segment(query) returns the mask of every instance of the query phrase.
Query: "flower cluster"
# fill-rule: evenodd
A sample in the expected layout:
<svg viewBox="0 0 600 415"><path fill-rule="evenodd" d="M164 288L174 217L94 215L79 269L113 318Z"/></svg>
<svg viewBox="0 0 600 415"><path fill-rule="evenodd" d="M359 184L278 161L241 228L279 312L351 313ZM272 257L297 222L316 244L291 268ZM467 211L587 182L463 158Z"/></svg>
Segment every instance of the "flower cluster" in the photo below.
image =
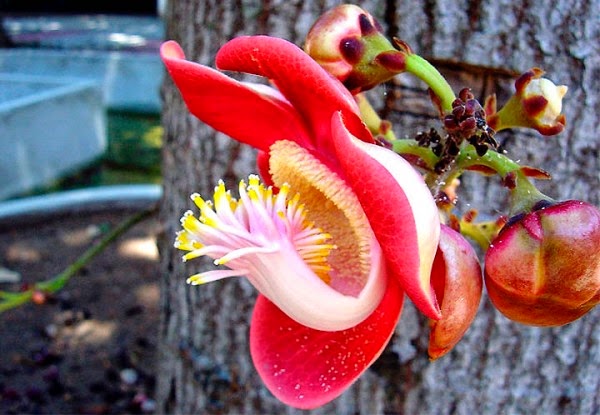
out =
<svg viewBox="0 0 600 415"><path fill-rule="evenodd" d="M182 49L173 40L162 44L161 56L191 113L213 128L257 149L257 174L240 183L236 196L219 183L211 201L195 194L191 197L201 213L186 212L174 246L185 251L184 260L208 255L219 268L192 275L187 282L199 284L230 277L245 277L259 292L250 323L250 350L255 367L269 390L284 403L300 408L316 408L339 396L378 358L393 334L401 313L404 293L430 321L429 358L437 359L450 351L467 330L476 315L485 282L492 303L509 318L520 323L543 326L563 325L579 318L600 302L600 211L594 206L578 201L556 202L537 190L528 178L545 176L541 170L519 165L497 150L494 134L502 129L519 126L535 129L546 135L559 133L565 125L560 103L567 87L556 87L535 68L517 80L515 95L498 111L493 97L482 107L466 88L457 97L438 71L399 40L387 41L373 17L356 6L342 5L326 13L309 32L304 51L285 40L266 36L238 37L225 44L216 55L217 68L267 77L275 87L239 82L214 69L186 60ZM396 140L391 124L379 118L361 92L402 72L414 74L431 86L431 99L440 112L441 134L434 129L413 139ZM452 213L459 176L468 170L498 175L509 190L511 209L509 219L476 224L473 215L460 219ZM486 250L483 273L477 255L465 236L473 237Z"/></svg>

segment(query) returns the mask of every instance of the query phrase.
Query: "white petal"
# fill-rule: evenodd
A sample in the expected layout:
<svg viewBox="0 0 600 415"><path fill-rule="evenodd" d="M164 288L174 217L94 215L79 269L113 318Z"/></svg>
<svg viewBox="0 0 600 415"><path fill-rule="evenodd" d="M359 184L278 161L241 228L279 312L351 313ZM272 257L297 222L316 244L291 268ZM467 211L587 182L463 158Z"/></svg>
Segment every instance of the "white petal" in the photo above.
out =
<svg viewBox="0 0 600 415"><path fill-rule="evenodd" d="M245 264L251 270L247 278L257 289L292 319L310 328L326 331L336 331L350 328L360 323L371 314L380 303L386 288L387 275L380 247L373 236L371 247L372 267L366 284L358 296L343 295L319 279L300 257L292 246L283 241L280 249L274 254L257 254L253 259L251 264Z"/></svg>

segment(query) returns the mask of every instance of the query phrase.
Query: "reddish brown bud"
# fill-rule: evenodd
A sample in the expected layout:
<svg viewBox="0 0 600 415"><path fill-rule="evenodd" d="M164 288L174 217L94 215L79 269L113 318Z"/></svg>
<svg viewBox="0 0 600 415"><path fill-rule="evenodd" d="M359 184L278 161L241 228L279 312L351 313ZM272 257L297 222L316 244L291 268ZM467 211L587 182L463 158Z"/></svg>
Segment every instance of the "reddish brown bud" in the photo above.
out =
<svg viewBox="0 0 600 415"><path fill-rule="evenodd" d="M379 32L378 27L373 23L375 22L373 18L365 13L361 13L359 16L359 24L361 33L364 37Z"/></svg>
<svg viewBox="0 0 600 415"><path fill-rule="evenodd" d="M513 172L509 172L502 180L502 184L510 190L515 189L516 185L516 179L517 181L516 174Z"/></svg>

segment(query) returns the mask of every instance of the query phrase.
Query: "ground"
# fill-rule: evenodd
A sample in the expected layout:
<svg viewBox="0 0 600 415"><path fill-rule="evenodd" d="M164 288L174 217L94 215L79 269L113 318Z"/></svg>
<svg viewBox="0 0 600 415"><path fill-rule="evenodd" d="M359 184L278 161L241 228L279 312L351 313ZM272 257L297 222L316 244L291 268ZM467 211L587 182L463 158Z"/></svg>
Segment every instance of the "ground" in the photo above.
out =
<svg viewBox="0 0 600 415"><path fill-rule="evenodd" d="M28 304L0 314L0 413L83 414L144 413L153 410L155 352L159 325L158 262L154 239L158 227L155 219L138 225L90 263L57 294L41 305ZM16 271L22 280L17 283L0 283L0 290L14 291L26 284L51 278L75 260L110 225L114 225L132 212L114 211L109 214L78 214L16 226L0 222L0 278L4 270ZM16 47L157 53L164 31L161 20L156 17L97 15L35 15L4 16L3 24ZM111 184L160 182L159 162L161 133L158 114L127 114L113 110L108 111L107 137L109 146L106 155L94 165L46 188L32 190L35 194L58 190Z"/></svg>
<svg viewBox="0 0 600 415"><path fill-rule="evenodd" d="M159 271L155 240L158 229L156 217L135 226L90 263L59 292L41 305L27 304L0 314L0 413L79 414L112 414L153 412L154 400L156 346L159 326ZM15 290L26 284L50 278L68 266L107 229L132 213L124 211L114 211L110 213L77 214L33 222L25 226L0 224L0 267L20 274L20 283L0 283L0 290Z"/></svg>

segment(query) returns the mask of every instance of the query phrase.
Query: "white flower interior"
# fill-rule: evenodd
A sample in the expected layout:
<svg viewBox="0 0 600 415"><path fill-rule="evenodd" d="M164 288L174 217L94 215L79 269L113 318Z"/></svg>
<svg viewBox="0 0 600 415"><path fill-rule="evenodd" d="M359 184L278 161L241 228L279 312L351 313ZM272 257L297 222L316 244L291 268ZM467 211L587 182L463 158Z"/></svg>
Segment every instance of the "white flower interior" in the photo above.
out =
<svg viewBox="0 0 600 415"><path fill-rule="evenodd" d="M233 198L222 182L215 188L214 203L206 201L196 194L192 198L201 211L198 219L189 211L182 218L183 230L178 233L174 246L189 252L182 257L185 261L201 256L212 257L216 265L225 265L228 269L214 269L191 276L187 281L193 284L200 284L232 276L246 276L255 287L293 319L312 328L331 331L349 328L361 322L377 307L384 293L386 282L385 267L380 248L356 197L343 180L304 149L291 141L277 141L271 148L270 168L274 183L279 189L278 193L260 183L257 176L250 176L247 186L242 180L239 187L239 199Z"/></svg>

